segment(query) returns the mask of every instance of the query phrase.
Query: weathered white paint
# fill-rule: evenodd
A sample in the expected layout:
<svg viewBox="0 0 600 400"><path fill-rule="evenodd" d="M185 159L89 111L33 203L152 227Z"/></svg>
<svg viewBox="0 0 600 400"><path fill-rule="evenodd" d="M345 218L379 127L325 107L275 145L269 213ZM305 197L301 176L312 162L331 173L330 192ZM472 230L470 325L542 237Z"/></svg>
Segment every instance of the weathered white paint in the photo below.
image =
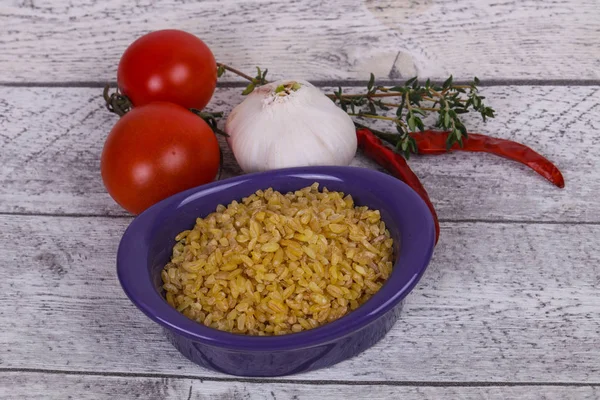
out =
<svg viewBox="0 0 600 400"><path fill-rule="evenodd" d="M21 400L50 400L70 398L81 400L126 400L133 399L156 400L310 400L317 399L338 400L351 398L376 400L391 399L410 399L419 400L442 399L461 399L466 400L487 399L554 400L574 399L583 400L596 400L600 394L600 386L566 387L544 386L529 387L525 386L508 387L504 386L486 387L455 387L372 385L359 385L321 384L311 385L294 383L217 381L175 378L104 376L82 376L67 374L29 373L5 373L0 376L0 387L11 387L5 393L0 390L0 400L12 400L17 398Z"/></svg>
<svg viewBox="0 0 600 400"><path fill-rule="evenodd" d="M0 4L0 82L33 85L19 88L0 86L0 261L3 273L0 282L0 399L30 398L121 399L186 399L447 398L598 399L600 368L600 206L597 199L600 194L600 86L495 86L482 89L499 116L485 126L475 117L465 118L470 130L521 141L555 161L565 175L567 187L559 191L525 167L484 154L456 154L437 157L413 157L410 162L428 190L443 222L441 238L433 261L421 283L408 298L403 316L383 341L360 356L331 368L282 380L242 380L205 371L183 358L164 338L161 329L140 313L125 297L116 280L114 264L118 241L129 220L103 190L98 161L103 142L116 118L103 109L99 88L35 87L36 83L94 82L114 81L119 57L130 41L151 30L176 27L197 34L210 45L218 59L252 73L255 65L269 68L271 77L299 77L311 80L365 80L372 71L380 78L398 80L417 75L441 80L451 74L460 79L600 79L600 10L596 0L525 1L417 0L261 1L257 0L161 1L87 0L83 2L30 0L14 0ZM238 89L218 89L211 108L226 111L241 100ZM225 177L240 173L225 147ZM359 154L354 165L377 168ZM228 73L223 80L238 80Z"/></svg>
<svg viewBox="0 0 600 400"><path fill-rule="evenodd" d="M524 166L491 155L460 153L450 155L413 157L410 163L428 191L441 219L523 220L528 221L600 221L600 203L596 200L600 189L600 179L594 179L600 168L600 87L502 86L484 88L482 92L497 111L497 117L485 124L475 115L464 115L466 125L472 131L515 140L529 145L556 163L565 175L566 188L561 191ZM14 88L0 87L0 166L0 212L46 213L61 214L126 215L106 194L99 172L99 159L106 136L118 118L104 109L100 88ZM210 109L228 111L242 100L239 88L218 89ZM225 150L225 177L241 173L224 140L221 147ZM374 164L359 154L353 164L375 168ZM390 129L386 124L374 124L378 127Z"/></svg>
<svg viewBox="0 0 600 400"><path fill-rule="evenodd" d="M307 380L469 382L597 382L600 371L600 311L598 307L600 278L600 225L567 224L443 223L441 240L436 249L434 259L419 285L409 296L400 320L382 341L361 355L330 368L288 378ZM165 339L161 328L136 309L124 295L115 275L115 253L120 237L130 220L126 218L14 216L0 216L0 242L3 278L0 282L0 301L7 306L0 310L1 368L26 368L77 371L127 372L147 374L169 374L213 377L222 375L205 370L186 360Z"/></svg>
<svg viewBox="0 0 600 400"><path fill-rule="evenodd" d="M0 5L0 81L21 82L114 81L120 56L128 45L139 36L153 30L176 28L194 33L208 43L218 60L251 71L256 65L268 68L274 77L300 77L310 79L367 79L371 71L383 78L406 78L414 75L442 79L453 73L455 77L550 79L599 79L600 11L596 0L525 1L469 0L436 1L432 0L341 0L331 1L309 0L298 1L278 0L266 2L258 0L157 1L91 0L74 2L68 1L13 0Z"/></svg>

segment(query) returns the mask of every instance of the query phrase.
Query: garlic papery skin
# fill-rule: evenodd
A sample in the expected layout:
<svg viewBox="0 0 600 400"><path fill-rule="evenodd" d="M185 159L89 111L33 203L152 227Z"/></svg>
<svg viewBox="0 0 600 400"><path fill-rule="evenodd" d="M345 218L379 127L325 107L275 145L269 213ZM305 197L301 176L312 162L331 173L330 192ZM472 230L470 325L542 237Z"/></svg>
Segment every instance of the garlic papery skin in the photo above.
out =
<svg viewBox="0 0 600 400"><path fill-rule="evenodd" d="M320 90L308 82L300 80L282 80L258 87L233 109L226 121L225 130L229 136L227 140L238 163L244 172L255 172L290 167L328 165L349 165L356 153L357 141L354 124L349 115L338 107Z"/></svg>

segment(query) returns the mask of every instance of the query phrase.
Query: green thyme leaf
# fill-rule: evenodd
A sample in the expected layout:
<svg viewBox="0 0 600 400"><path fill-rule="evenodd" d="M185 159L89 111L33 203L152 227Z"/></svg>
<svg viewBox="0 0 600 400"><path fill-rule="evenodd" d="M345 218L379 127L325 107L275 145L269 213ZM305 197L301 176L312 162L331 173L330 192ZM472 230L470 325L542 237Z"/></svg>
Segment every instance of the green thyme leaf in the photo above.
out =
<svg viewBox="0 0 600 400"><path fill-rule="evenodd" d="M411 115L412 116L408 117L407 121L409 128L411 131L415 131L416 126L416 122L414 117Z"/></svg>
<svg viewBox="0 0 600 400"><path fill-rule="evenodd" d="M415 117L415 123L418 128L420 131L424 131L425 130L423 122L422 122L421 118L417 117Z"/></svg>
<svg viewBox="0 0 600 400"><path fill-rule="evenodd" d="M369 112L373 115L377 115L377 111L373 102L368 102Z"/></svg>
<svg viewBox="0 0 600 400"><path fill-rule="evenodd" d="M254 83L250 83L244 90L242 93L242 95L247 95L251 93L255 88L255 84Z"/></svg>
<svg viewBox="0 0 600 400"><path fill-rule="evenodd" d="M453 77L451 74L450 77L442 84L443 89L449 89L453 82Z"/></svg>
<svg viewBox="0 0 600 400"><path fill-rule="evenodd" d="M416 75L415 77L414 77L410 79L405 82L405 86L409 86L415 82L418 78Z"/></svg>

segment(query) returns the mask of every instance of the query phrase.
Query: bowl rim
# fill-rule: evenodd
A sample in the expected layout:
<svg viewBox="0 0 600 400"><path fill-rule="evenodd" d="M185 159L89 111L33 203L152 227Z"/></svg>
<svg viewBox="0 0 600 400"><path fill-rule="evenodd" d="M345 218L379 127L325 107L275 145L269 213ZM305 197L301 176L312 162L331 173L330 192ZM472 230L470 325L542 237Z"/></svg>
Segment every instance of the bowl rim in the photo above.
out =
<svg viewBox="0 0 600 400"><path fill-rule="evenodd" d="M308 348L338 340L372 323L395 306L410 293L422 276L430 261L434 250L435 230L431 214L427 206L417 193L402 181L378 171L360 167L342 166L312 166L281 169L242 175L211 183L183 191L159 202L138 215L127 228L120 241L117 253L117 273L121 286L132 303L151 319L171 331L198 342L216 347L245 351L273 351ZM392 274L379 291L357 309L334 321L306 331L276 336L253 336L222 331L208 327L187 317L168 304L164 298L155 288L148 271L149 240L139 240L140 236L147 235L156 227L157 219L169 212L176 211L178 206L184 204L195 195L215 192L222 187L230 187L253 180L296 175L314 175L316 182L320 177L344 176L367 180L375 184L390 188L390 197L404 197L411 205L411 214L417 213L427 221L420 229L420 249L404 249L402 258L416 266L413 275L398 267L401 258L395 260Z"/></svg>

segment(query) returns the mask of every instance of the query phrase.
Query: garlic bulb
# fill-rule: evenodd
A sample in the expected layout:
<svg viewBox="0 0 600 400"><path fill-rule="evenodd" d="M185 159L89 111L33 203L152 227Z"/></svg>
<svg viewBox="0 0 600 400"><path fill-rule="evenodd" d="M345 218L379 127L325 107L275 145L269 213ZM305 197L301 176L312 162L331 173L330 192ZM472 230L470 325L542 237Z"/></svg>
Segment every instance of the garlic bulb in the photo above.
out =
<svg viewBox="0 0 600 400"><path fill-rule="evenodd" d="M246 172L252 172L289 167L323 165L349 165L355 155L357 147L355 128L352 119L317 88L305 81L297 80L284 80L275 82L256 88L243 102L233 109L226 122L225 130L229 136L228 142L240 167Z"/></svg>

